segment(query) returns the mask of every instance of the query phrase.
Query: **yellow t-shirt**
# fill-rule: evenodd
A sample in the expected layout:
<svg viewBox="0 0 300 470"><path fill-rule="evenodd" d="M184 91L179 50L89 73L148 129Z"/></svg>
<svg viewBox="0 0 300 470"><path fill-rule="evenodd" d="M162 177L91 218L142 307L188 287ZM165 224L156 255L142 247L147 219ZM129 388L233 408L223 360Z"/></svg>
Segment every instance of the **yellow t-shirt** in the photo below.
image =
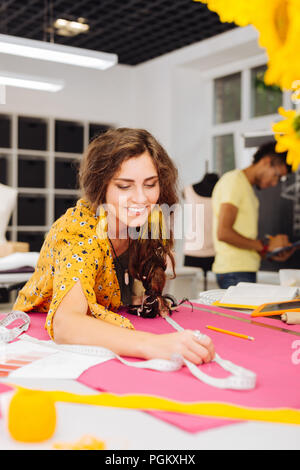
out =
<svg viewBox="0 0 300 470"><path fill-rule="evenodd" d="M13 308L25 312L35 311L47 313L45 326L51 338L53 338L53 318L58 306L63 298L76 282L80 281L89 306L89 314L100 319L116 325L133 329L131 322L115 312L121 304L120 291L108 240L98 237L96 230L99 220L86 201L82 199L77 202L76 207L68 209L66 213L54 223L46 238L41 250L35 271L19 294Z"/></svg>
<svg viewBox="0 0 300 470"><path fill-rule="evenodd" d="M249 182L245 174L242 170L236 169L224 174L217 183L212 194L213 218L213 236L216 253L212 271L218 274L232 272L257 272L260 265L260 255L254 250L242 249L218 240L217 235L218 218L221 204L226 203L230 203L238 208L237 216L233 227L236 232L245 237L256 240L258 231L258 219L259 203L252 186Z"/></svg>

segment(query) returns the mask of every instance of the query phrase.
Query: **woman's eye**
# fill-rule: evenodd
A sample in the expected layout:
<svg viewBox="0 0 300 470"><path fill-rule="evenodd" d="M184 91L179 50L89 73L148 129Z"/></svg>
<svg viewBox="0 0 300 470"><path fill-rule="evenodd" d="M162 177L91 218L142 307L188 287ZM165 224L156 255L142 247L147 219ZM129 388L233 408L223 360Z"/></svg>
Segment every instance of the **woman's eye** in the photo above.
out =
<svg viewBox="0 0 300 470"><path fill-rule="evenodd" d="M157 183L153 183L155 184L148 184L144 186L147 188L151 188L155 187Z"/></svg>
<svg viewBox="0 0 300 470"><path fill-rule="evenodd" d="M123 186L117 185L118 188L121 189L125 190L130 188L130 186Z"/></svg>

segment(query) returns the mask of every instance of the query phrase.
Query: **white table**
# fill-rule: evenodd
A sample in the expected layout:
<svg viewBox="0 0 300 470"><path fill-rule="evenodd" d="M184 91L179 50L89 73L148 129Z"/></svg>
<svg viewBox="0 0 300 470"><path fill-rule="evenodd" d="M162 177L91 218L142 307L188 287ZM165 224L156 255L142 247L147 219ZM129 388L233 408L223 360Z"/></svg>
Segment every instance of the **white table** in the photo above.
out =
<svg viewBox="0 0 300 470"><path fill-rule="evenodd" d="M27 280L31 277L32 273L9 273L5 274L0 274L0 289L6 289L10 290L11 287L20 285L23 283L27 282ZM8 303L0 303L0 314L3 310L5 313L11 309L12 303L13 303L11 299L10 299Z"/></svg>
<svg viewBox="0 0 300 470"><path fill-rule="evenodd" d="M22 449L51 449L54 442L74 442L79 440L83 435L88 434L106 442L108 449L117 450L163 450L242 449L270 449L277 450L281 449L290 450L295 449L300 450L300 426L254 422L237 423L196 433L189 433L141 411L67 403L57 403L57 412L58 420L55 434L52 439L40 444L26 444L18 443L11 438L6 430L5 417L0 418L0 450L9 449L15 450ZM41 390L59 390L82 394L91 394L98 393L74 380L14 378L13 383L26 387ZM12 392L0 394L0 401L5 411ZM9 378L5 381L9 382Z"/></svg>
<svg viewBox="0 0 300 470"><path fill-rule="evenodd" d="M66 403L57 403L57 410L58 421L55 434L51 440L38 444L26 444L18 443L11 438L6 429L5 418L0 419L0 449L51 449L54 442L74 442L78 440L84 435L88 434L106 442L108 449L117 450L153 450L238 449L290 449L300 449L300 426L295 426L254 422L248 422L238 423L191 434L140 411ZM42 390L61 390L83 394L93 394L95 391L73 380L21 379L14 379L14 383L30 388ZM12 393L0 394L1 403L6 405Z"/></svg>

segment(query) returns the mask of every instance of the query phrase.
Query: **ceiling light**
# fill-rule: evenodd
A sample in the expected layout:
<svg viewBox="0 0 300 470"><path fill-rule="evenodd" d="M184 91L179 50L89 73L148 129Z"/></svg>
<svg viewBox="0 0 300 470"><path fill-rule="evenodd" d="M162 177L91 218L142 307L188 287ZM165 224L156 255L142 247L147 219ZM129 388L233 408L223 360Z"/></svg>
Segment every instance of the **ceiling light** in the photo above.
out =
<svg viewBox="0 0 300 470"><path fill-rule="evenodd" d="M70 37L78 35L82 33L86 33L89 29L89 25L84 21L87 21L83 18L80 18L79 17L77 21L70 21L65 19L59 18L53 24L54 29L55 27L56 33L56 34L64 36Z"/></svg>
<svg viewBox="0 0 300 470"><path fill-rule="evenodd" d="M0 34L0 53L10 54L20 56L43 60L45 60L67 64L103 70L108 68L116 64L118 60L118 56L114 54L96 51L41 41L21 38L13 36L4 35Z"/></svg>
<svg viewBox="0 0 300 470"><path fill-rule="evenodd" d="M40 77L20 74L15 74L13 73L0 71L0 85L4 85L32 89L44 91L55 92L59 91L65 86L63 81L48 79Z"/></svg>

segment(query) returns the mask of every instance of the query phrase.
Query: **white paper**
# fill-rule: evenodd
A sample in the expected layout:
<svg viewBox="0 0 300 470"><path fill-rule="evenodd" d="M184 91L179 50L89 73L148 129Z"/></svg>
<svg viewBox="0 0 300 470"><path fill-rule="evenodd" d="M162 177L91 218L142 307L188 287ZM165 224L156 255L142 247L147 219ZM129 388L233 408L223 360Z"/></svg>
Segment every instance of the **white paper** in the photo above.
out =
<svg viewBox="0 0 300 470"><path fill-rule="evenodd" d="M9 374L9 379L14 377L60 379L77 379L84 371L93 366L100 363L105 362L108 358L95 357L71 352L59 351L52 347L46 345L47 341L43 341L41 344L19 340L19 341L5 345L0 352L0 358L4 359L9 356L27 354L39 356L41 355L45 356L28 364L17 369Z"/></svg>
<svg viewBox="0 0 300 470"><path fill-rule="evenodd" d="M265 303L272 302L276 302L292 300L299 294L299 289L296 287L289 287L277 285L240 282L235 286L229 287L221 298L220 303L236 305L240 305L259 306Z"/></svg>

